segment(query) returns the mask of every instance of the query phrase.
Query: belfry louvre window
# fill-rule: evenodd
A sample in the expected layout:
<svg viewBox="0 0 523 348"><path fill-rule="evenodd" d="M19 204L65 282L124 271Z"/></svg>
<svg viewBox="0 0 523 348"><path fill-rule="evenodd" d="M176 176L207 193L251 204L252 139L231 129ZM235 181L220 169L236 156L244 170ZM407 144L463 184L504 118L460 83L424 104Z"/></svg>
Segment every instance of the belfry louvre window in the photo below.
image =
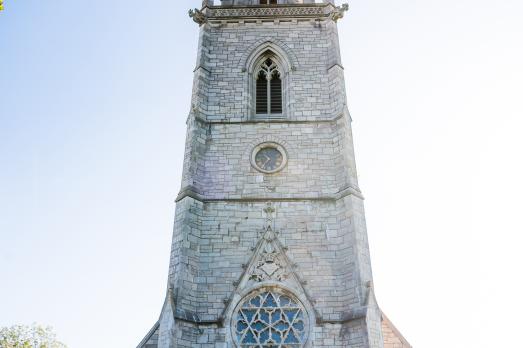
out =
<svg viewBox="0 0 523 348"><path fill-rule="evenodd" d="M282 114L282 81L280 72L278 67L271 58L267 58L260 67L256 77L256 114L261 115Z"/></svg>

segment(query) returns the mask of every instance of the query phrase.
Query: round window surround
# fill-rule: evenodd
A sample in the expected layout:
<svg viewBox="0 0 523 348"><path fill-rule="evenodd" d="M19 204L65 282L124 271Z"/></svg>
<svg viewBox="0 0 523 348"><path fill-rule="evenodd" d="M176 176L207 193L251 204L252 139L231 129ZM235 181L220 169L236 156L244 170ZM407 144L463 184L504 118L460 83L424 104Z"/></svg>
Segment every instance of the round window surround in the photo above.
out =
<svg viewBox="0 0 523 348"><path fill-rule="evenodd" d="M272 174L281 171L287 164L288 159L286 150L280 145L276 143L270 142L266 142L258 145L253 149L251 156L251 165L257 170L263 173L268 174Z"/></svg>

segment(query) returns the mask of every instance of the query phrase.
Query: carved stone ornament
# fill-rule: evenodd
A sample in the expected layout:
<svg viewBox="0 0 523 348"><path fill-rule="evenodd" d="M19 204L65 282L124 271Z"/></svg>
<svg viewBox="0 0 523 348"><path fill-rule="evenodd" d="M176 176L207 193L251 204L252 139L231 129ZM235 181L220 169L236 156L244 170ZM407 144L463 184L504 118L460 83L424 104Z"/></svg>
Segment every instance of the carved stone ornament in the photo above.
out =
<svg viewBox="0 0 523 348"><path fill-rule="evenodd" d="M220 20L238 18L269 18L273 17L277 18L290 17L311 18L315 19L324 18L330 18L335 21L343 18L345 12L349 9L348 4L336 7L330 3L328 4L312 4L309 6L292 6L270 7L261 6L261 7L252 6L238 7L215 7L211 6L206 8L206 16L211 20Z"/></svg>
<svg viewBox="0 0 523 348"><path fill-rule="evenodd" d="M273 219L273 215L271 214L275 213L276 210L275 209L272 205L273 204L269 202L264 209L264 211L267 215L267 218Z"/></svg>
<svg viewBox="0 0 523 348"><path fill-rule="evenodd" d="M200 26L204 24L207 20L207 18L205 14L201 11L197 9L190 9L188 13L189 13L189 17L191 17L195 23L199 24Z"/></svg>
<svg viewBox="0 0 523 348"><path fill-rule="evenodd" d="M290 291L303 295L310 304L314 303L305 288L306 282L301 280L297 273L296 266L287 256L288 248L283 245L279 239L279 234L274 227L276 209L271 202L267 202L263 210L265 221L263 233L253 250L253 254L248 264L242 265L244 271L239 280L234 283L235 289L232 293L222 313L222 318L226 318L228 313L232 313L233 322L231 326L232 332L237 341L236 347L253 347L295 348L304 347L307 340L308 329L306 310L302 306L305 322L297 327L295 338L287 340L288 335L278 336L278 331L282 333L295 321L291 321L286 327L281 321L283 316L278 317L279 307L272 304L265 307L262 300L258 303L250 301L261 294L268 297L267 292L285 295L282 310L292 309L291 319L296 318L295 306L285 298L294 298L294 303L301 304L300 300L292 295ZM266 337L264 333L268 325L273 334ZM256 318L250 315L253 308L258 313ZM260 332L256 333L256 338L251 338L250 333L255 333L259 328ZM239 303L235 300L238 296L245 298ZM282 284L287 290L280 289L278 284ZM315 317L319 317L318 313L311 307L315 314ZM230 312L234 306L236 307L235 312ZM247 330L248 325L255 331ZM265 323L263 328L261 320ZM282 338L278 342L278 337Z"/></svg>
<svg viewBox="0 0 523 348"><path fill-rule="evenodd" d="M285 17L318 16L324 16L324 7L317 6L305 7L300 6L298 7L249 7L227 8L212 8L208 16L217 18L224 17Z"/></svg>
<svg viewBox="0 0 523 348"><path fill-rule="evenodd" d="M349 9L349 5L347 4L343 4L343 5L336 7L334 11L331 13L331 17L333 21L337 22L338 20L343 18L346 11L347 12Z"/></svg>
<svg viewBox="0 0 523 348"><path fill-rule="evenodd" d="M272 244L275 239L274 233L269 229L265 234L263 238L265 239L266 243L261 251L260 256L251 274L250 279L258 282L262 282L268 280L284 281L289 275L285 267L285 263L282 259L281 252L276 249Z"/></svg>

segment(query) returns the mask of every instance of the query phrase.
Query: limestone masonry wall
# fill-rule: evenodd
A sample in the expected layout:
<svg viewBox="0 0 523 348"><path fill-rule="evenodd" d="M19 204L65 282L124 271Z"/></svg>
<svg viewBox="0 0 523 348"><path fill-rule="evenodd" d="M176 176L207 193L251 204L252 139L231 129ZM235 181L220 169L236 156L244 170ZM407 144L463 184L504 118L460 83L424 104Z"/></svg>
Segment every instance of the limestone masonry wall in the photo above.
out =
<svg viewBox="0 0 523 348"><path fill-rule="evenodd" d="M158 348L185 347L216 348L235 347L231 326L233 312L243 294L260 286L285 288L300 300L311 322L306 347L382 348L381 315L374 298L370 260L362 196L358 187L350 121L347 106L336 24L332 17L306 18L301 15L259 19L201 20L200 40L189 116L187 120L187 137L181 190L177 199L167 295L158 328L151 340L158 340ZM284 112L276 121L254 115L252 57L269 48L282 62ZM276 243L281 263L270 266L284 269L287 277L265 280L245 280L247 271L256 256L254 252L267 235L268 243ZM253 148L264 142L278 143L285 149L288 159L286 167L275 174L263 174L250 164ZM322 13L335 6L325 3L312 6L310 13Z"/></svg>

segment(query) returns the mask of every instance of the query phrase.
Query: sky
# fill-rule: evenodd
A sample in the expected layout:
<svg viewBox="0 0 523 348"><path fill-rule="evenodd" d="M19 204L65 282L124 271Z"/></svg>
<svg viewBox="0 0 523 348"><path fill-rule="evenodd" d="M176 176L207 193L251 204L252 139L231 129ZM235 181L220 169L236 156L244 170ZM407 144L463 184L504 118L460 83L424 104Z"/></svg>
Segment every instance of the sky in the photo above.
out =
<svg viewBox="0 0 523 348"><path fill-rule="evenodd" d="M4 0L5 11L0 12L0 326L35 322L53 326L60 339L73 348L135 347L158 318L165 293L176 195L180 187L184 145L199 27L188 18L187 9L198 6L200 1L76 0ZM354 134L360 185L366 198L366 213L376 290L380 306L415 348L488 348L518 346L523 299L522 257L523 137L523 2L515 0L366 1L352 0L349 14L338 23Z"/></svg>

